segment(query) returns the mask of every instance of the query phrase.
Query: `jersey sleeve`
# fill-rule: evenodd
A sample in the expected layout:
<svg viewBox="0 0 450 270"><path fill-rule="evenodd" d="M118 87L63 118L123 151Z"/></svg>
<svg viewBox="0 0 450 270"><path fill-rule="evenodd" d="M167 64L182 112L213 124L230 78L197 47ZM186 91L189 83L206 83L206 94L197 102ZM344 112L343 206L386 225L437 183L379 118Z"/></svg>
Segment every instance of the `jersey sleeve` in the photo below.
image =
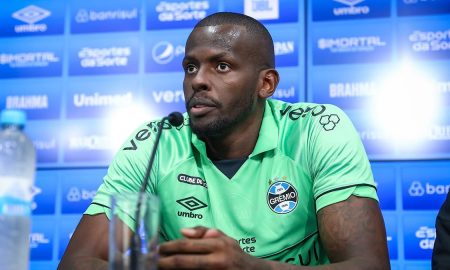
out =
<svg viewBox="0 0 450 270"><path fill-rule="evenodd" d="M321 114L311 118L309 147L310 159L309 164L313 178L313 187L314 197L316 201L316 212L325 206L345 200L352 195L371 198L378 200L373 176L367 156L359 136L350 120L344 112L335 106L331 105L320 105L325 108Z"/></svg>
<svg viewBox="0 0 450 270"><path fill-rule="evenodd" d="M139 192L149 160L151 149L153 145L153 134L148 126L142 126L127 139L116 154L91 204L84 214L93 215L104 213L110 218L111 199L111 195L116 194L121 194L129 192L134 193ZM134 223L126 214L123 215L124 222L132 228ZM150 182L146 192L154 193L154 183ZM155 179L153 169L150 179ZM122 209L125 213L127 209Z"/></svg>

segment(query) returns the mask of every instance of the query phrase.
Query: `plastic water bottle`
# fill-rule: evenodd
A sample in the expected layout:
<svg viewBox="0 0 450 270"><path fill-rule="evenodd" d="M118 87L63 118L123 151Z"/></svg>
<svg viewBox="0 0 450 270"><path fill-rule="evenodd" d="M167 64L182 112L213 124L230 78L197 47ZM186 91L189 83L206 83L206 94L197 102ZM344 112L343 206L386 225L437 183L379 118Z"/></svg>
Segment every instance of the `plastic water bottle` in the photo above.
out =
<svg viewBox="0 0 450 270"><path fill-rule="evenodd" d="M29 252L30 216L31 212L32 194L32 190L34 179L36 158L34 146L31 141L23 132L26 121L26 116L23 111L15 110L2 110L0 118L1 127L0 134L0 269L5 270L28 270Z"/></svg>

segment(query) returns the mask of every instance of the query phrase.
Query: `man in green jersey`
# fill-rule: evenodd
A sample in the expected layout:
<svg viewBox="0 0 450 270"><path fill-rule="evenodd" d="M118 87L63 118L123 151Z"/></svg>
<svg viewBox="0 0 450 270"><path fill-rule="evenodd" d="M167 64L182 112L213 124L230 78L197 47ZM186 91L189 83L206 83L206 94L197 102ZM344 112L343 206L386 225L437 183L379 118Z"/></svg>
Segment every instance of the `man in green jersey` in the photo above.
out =
<svg viewBox="0 0 450 270"><path fill-rule="evenodd" d="M385 229L368 160L358 135L346 115L335 106L306 103L292 104L269 99L277 87L279 76L275 68L273 41L267 29L259 22L244 15L232 13L217 13L207 17L198 23L188 37L182 65L185 73L183 85L187 112L180 128L165 124L150 177L148 192L160 196L162 217L159 269L308 269L313 266L318 269L390 269ZM108 228L109 196L114 193L140 190L158 122L150 122L137 129L118 152L96 196L77 227L60 264L60 269L103 269L108 259ZM123 221L129 228L134 228L134 220L125 217Z"/></svg>

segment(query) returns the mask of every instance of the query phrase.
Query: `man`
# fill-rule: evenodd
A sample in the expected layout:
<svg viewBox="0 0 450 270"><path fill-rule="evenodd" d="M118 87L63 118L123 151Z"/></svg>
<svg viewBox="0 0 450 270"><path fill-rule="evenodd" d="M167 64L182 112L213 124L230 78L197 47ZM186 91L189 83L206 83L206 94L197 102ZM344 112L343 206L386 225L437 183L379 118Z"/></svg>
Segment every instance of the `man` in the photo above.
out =
<svg viewBox="0 0 450 270"><path fill-rule="evenodd" d="M321 265L316 269L390 269L384 225L369 164L358 135L343 112L331 105L303 104L291 104L268 99L274 93L280 77L275 69L273 41L267 29L257 21L244 15L232 13L216 13L205 18L196 25L187 40L183 65L185 75L183 84L187 113L185 124L178 128L169 126L162 135L155 165L152 169L149 192L157 194L161 202L162 219L159 269L306 269L310 266ZM111 192L138 191L150 152L151 139L125 144L118 153L93 202L84 215L73 236L60 265L60 269L102 269L107 259L108 197ZM188 199L198 207L189 208L189 204L182 204ZM195 185L185 179L195 179Z"/></svg>
<svg viewBox="0 0 450 270"><path fill-rule="evenodd" d="M450 268L450 193L448 193L446 199L440 209L436 219L436 238L433 251L432 258L432 270L444 270Z"/></svg>

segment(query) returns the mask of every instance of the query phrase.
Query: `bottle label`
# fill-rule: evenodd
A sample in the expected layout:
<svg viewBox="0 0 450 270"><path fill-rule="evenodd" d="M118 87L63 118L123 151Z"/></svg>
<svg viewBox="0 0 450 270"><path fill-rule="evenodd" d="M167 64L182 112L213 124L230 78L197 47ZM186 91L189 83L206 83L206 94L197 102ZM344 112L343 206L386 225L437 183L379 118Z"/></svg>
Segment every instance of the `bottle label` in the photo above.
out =
<svg viewBox="0 0 450 270"><path fill-rule="evenodd" d="M1 197L0 198L0 215L22 216L26 216L30 215L31 211L31 203L28 201L23 200L16 198L5 196Z"/></svg>

